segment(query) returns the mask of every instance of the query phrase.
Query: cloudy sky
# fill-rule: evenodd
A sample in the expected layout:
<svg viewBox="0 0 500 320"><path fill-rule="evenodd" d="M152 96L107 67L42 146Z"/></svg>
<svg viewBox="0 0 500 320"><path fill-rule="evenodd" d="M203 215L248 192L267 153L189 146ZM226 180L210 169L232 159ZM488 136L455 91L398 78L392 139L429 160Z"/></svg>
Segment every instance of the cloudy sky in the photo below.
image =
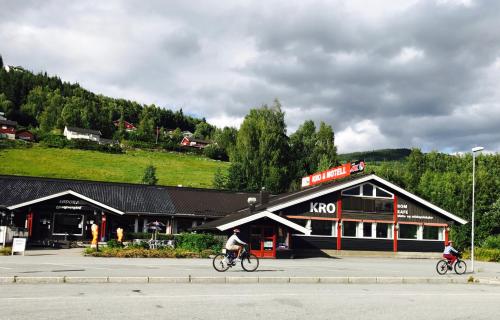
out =
<svg viewBox="0 0 500 320"><path fill-rule="evenodd" d="M218 126L238 126L250 109L279 98L284 107L289 134L306 120L323 121L333 126L339 151L344 152L403 147L419 147L426 151L434 149L446 152L468 151L473 145L482 145L488 150L500 152L500 1L461 0L409 1L398 0L370 1L360 0L338 1L221 1L34 1L0 0L0 51L6 64L23 66L35 72L44 71L104 95L127 98L147 104L155 104L201 117Z"/></svg>

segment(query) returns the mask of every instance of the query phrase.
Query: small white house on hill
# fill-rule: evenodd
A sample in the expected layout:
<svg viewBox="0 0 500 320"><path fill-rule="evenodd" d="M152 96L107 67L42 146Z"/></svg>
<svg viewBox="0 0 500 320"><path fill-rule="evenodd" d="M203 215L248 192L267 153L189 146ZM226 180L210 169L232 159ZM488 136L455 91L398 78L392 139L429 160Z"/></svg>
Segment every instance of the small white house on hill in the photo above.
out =
<svg viewBox="0 0 500 320"><path fill-rule="evenodd" d="M66 126L64 130L64 135L68 140L77 139L81 139L99 142L101 138L101 132L96 130L86 129L74 127L68 127Z"/></svg>

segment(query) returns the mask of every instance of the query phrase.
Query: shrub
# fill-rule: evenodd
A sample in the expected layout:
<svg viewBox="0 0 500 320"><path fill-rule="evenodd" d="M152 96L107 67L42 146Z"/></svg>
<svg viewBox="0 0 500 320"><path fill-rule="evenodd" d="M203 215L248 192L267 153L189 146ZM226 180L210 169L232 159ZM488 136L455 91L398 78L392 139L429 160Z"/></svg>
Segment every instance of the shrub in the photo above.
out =
<svg viewBox="0 0 500 320"><path fill-rule="evenodd" d="M197 252L201 252L208 249L216 251L220 251L223 245L221 241L217 239L211 234L205 234L187 233L183 233L175 236L176 248L184 249Z"/></svg>
<svg viewBox="0 0 500 320"><path fill-rule="evenodd" d="M0 256L5 255L10 255L11 253L11 247L3 247L5 248L0 248Z"/></svg>
<svg viewBox="0 0 500 320"><path fill-rule="evenodd" d="M474 252L475 259L480 261L493 262L500 262L500 249L477 248L476 248ZM464 252L463 257L465 259L470 259L470 251L468 250Z"/></svg>
<svg viewBox="0 0 500 320"><path fill-rule="evenodd" d="M485 239L482 245L482 248L493 249L500 249L500 235L495 235L497 236L490 236Z"/></svg>
<svg viewBox="0 0 500 320"><path fill-rule="evenodd" d="M50 134L46 134L42 136L41 137L42 140L40 144L47 147L54 148L63 148L67 146L68 140L62 135Z"/></svg>
<svg viewBox="0 0 500 320"><path fill-rule="evenodd" d="M112 248L119 248L123 247L123 244L114 239L107 241L107 247Z"/></svg>

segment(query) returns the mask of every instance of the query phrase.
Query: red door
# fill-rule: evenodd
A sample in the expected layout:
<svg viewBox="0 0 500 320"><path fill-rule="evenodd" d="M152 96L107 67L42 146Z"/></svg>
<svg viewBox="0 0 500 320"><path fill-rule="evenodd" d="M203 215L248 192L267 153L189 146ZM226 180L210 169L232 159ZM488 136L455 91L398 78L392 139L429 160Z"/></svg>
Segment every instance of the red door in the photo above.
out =
<svg viewBox="0 0 500 320"><path fill-rule="evenodd" d="M276 255L276 239L275 228L272 226L264 226L254 225L249 229L251 229L250 238L250 252L254 254L258 257L264 258L267 257L274 258Z"/></svg>

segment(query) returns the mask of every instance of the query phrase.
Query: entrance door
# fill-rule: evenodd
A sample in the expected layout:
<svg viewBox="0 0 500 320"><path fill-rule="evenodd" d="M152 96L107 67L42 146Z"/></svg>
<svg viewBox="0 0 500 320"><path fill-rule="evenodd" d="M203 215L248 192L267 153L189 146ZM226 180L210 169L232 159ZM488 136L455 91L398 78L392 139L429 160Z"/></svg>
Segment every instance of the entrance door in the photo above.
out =
<svg viewBox="0 0 500 320"><path fill-rule="evenodd" d="M274 258L276 255L276 239L275 228L272 226L266 226L252 225L250 229L251 229L250 238L250 251L258 257L269 257Z"/></svg>

